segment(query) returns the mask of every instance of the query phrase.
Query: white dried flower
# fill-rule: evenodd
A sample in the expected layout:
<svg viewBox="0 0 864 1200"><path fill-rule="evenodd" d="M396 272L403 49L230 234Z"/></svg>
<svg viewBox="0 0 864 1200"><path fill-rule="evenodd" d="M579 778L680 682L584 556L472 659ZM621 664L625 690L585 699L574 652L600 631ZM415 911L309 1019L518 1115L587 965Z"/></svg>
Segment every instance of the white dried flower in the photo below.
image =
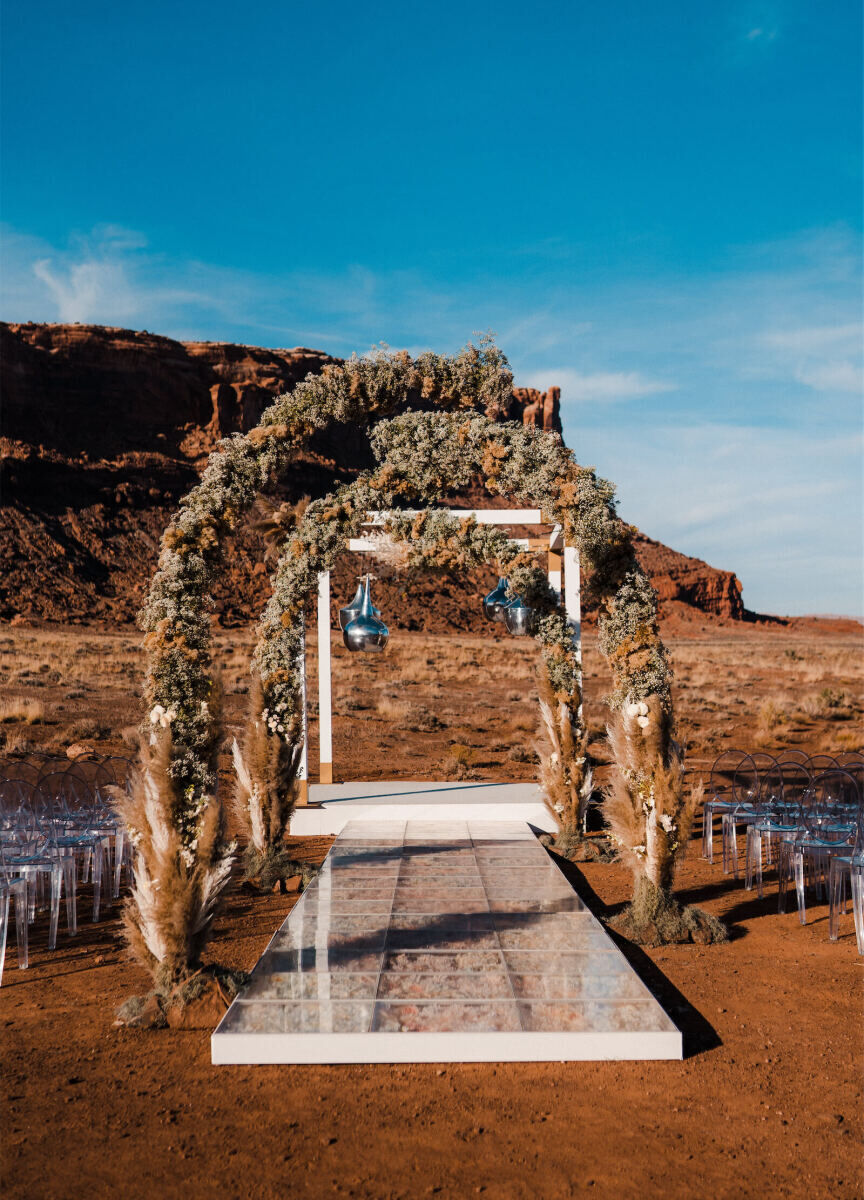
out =
<svg viewBox="0 0 864 1200"><path fill-rule="evenodd" d="M641 728L645 729L650 725L650 721L649 717L645 716L639 716L637 719L637 723Z"/></svg>
<svg viewBox="0 0 864 1200"><path fill-rule="evenodd" d="M660 815L660 822L663 828L667 833L672 832L675 828L675 824L669 815L664 813Z"/></svg>

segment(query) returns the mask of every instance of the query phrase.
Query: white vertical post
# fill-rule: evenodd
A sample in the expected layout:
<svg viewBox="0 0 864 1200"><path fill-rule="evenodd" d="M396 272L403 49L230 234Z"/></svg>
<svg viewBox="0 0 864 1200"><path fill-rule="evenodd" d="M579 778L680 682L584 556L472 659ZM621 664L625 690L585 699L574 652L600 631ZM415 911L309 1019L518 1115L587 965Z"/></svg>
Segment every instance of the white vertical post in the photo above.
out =
<svg viewBox="0 0 864 1200"><path fill-rule="evenodd" d="M581 576L578 550L574 547L565 545L563 554L564 576L564 598L565 614L569 624L579 666L580 697L582 685L581 595ZM578 715L580 723L582 719L582 705L580 701Z"/></svg>
<svg viewBox="0 0 864 1200"><path fill-rule="evenodd" d="M301 683L301 755L297 778L299 783L299 796L298 805L303 806L308 804L309 795L308 784L308 724L306 670L306 644L305 615L301 620L301 644L298 665Z"/></svg>
<svg viewBox="0 0 864 1200"><path fill-rule="evenodd" d="M330 624L330 571L323 571L318 574L317 630L318 636L318 694L319 716L319 783L330 784L333 780L332 725L332 690Z"/></svg>

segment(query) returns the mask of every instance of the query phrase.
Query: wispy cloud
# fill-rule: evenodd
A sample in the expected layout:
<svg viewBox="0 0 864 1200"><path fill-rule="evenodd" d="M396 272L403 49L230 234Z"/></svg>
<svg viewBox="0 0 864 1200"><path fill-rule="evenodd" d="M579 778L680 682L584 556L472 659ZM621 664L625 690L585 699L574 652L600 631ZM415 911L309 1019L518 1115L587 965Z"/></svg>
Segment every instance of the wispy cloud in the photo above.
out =
<svg viewBox="0 0 864 1200"><path fill-rule="evenodd" d="M602 371L584 374L569 367L548 368L531 375L528 381L529 385L545 389L554 384L561 386L569 401L575 404L600 403L637 399L675 390L675 384L665 381L648 378L636 371Z"/></svg>
<svg viewBox="0 0 864 1200"><path fill-rule="evenodd" d="M796 379L818 392L847 392L860 397L864 396L864 371L860 365L846 361L842 362L829 362L800 369L796 373Z"/></svg>
<svg viewBox="0 0 864 1200"><path fill-rule="evenodd" d="M758 26L748 30L744 36L746 41L751 42L760 41L774 41L779 31L775 28L768 29Z"/></svg>
<svg viewBox="0 0 864 1200"><path fill-rule="evenodd" d="M864 326L859 321L840 325L796 328L784 330L769 330L761 335L761 342L766 346L806 354L821 353L827 351L835 353L860 353L864 344Z"/></svg>

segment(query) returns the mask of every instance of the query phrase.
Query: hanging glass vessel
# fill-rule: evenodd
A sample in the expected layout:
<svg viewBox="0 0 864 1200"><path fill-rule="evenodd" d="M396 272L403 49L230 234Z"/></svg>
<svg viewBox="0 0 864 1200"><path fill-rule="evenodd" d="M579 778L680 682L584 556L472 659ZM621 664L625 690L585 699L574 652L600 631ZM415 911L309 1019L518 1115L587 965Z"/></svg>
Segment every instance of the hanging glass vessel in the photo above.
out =
<svg viewBox="0 0 864 1200"><path fill-rule="evenodd" d="M500 622L504 620L504 610L511 601L507 593L507 578L499 577L498 583L495 588L486 595L483 601L483 611L487 619Z"/></svg>
<svg viewBox="0 0 864 1200"><path fill-rule="evenodd" d="M369 576L367 574L364 588L360 612L345 625L343 632L343 641L348 650L354 652L380 652L384 650L389 638L389 630L376 614L378 610L374 609L371 600Z"/></svg>
<svg viewBox="0 0 864 1200"><path fill-rule="evenodd" d="M521 597L517 596L503 609L503 620L509 632L514 636L524 636L528 634L533 609L526 605Z"/></svg>
<svg viewBox="0 0 864 1200"><path fill-rule="evenodd" d="M363 577L361 577L354 597L350 604L339 609L339 623L340 627L343 631L349 622L353 620L361 611L363 603L364 591ZM373 606L373 614L380 618L380 611Z"/></svg>

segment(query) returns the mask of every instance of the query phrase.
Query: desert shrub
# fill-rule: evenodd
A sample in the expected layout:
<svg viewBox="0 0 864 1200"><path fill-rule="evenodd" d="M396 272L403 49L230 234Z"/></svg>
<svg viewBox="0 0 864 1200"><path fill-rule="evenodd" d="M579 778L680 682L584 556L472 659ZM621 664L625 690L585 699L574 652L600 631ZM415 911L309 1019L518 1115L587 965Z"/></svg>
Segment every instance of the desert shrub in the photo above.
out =
<svg viewBox="0 0 864 1200"><path fill-rule="evenodd" d="M836 738L838 746L843 750L857 750L861 748L864 743L864 736L861 731L851 730L843 730L838 733Z"/></svg>
<svg viewBox="0 0 864 1200"><path fill-rule="evenodd" d="M431 732L446 728L446 724L426 707L421 705L411 707L408 712L406 722L408 730L418 732Z"/></svg>
<svg viewBox="0 0 864 1200"><path fill-rule="evenodd" d="M830 687L825 687L817 695L806 697L799 702L799 709L803 714L812 718L816 718L839 721L850 719L853 715L853 711L848 702L847 694Z"/></svg>
<svg viewBox="0 0 864 1200"><path fill-rule="evenodd" d="M108 723L86 716L75 721L67 728L67 737L71 741L96 738L98 739L110 737L113 728Z"/></svg>
<svg viewBox="0 0 864 1200"><path fill-rule="evenodd" d="M760 707L758 720L759 728L766 731L769 731L786 722L787 718L786 714L782 708L773 700L767 700Z"/></svg>
<svg viewBox="0 0 864 1200"><path fill-rule="evenodd" d="M30 725L43 722L45 716L44 705L40 700L26 699L10 699L0 702L0 723L20 722Z"/></svg>
<svg viewBox="0 0 864 1200"><path fill-rule="evenodd" d="M6 739L4 749L6 754L13 757L23 757L32 753L40 748L37 742L23 734L13 734L5 735Z"/></svg>

